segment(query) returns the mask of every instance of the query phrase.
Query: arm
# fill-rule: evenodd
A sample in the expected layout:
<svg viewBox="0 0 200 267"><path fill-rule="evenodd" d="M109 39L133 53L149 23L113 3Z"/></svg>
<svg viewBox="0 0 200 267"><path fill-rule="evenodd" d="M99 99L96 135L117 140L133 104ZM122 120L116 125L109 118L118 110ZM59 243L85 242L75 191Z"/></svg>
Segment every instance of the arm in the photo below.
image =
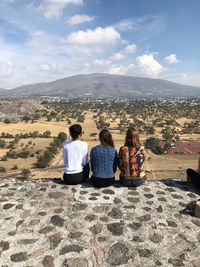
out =
<svg viewBox="0 0 200 267"><path fill-rule="evenodd" d="M82 161L82 165L84 166L88 164L89 160L88 159L88 144L85 149Z"/></svg>
<svg viewBox="0 0 200 267"><path fill-rule="evenodd" d="M142 147L141 152L141 153L143 156L143 163L145 160L145 151L144 147Z"/></svg>
<svg viewBox="0 0 200 267"><path fill-rule="evenodd" d="M94 162L93 153L93 149L91 149L90 156L90 163L92 172L93 172L94 166L93 160Z"/></svg>
<svg viewBox="0 0 200 267"><path fill-rule="evenodd" d="M117 164L119 169L122 170L122 153L121 148L120 148L117 160Z"/></svg>
<svg viewBox="0 0 200 267"><path fill-rule="evenodd" d="M113 172L115 173L117 169L118 162L117 155L117 150L115 153L115 156L113 164Z"/></svg>
<svg viewBox="0 0 200 267"><path fill-rule="evenodd" d="M64 145L63 146L62 153L62 157L64 162L64 166L66 166L67 162L67 154L65 150Z"/></svg>

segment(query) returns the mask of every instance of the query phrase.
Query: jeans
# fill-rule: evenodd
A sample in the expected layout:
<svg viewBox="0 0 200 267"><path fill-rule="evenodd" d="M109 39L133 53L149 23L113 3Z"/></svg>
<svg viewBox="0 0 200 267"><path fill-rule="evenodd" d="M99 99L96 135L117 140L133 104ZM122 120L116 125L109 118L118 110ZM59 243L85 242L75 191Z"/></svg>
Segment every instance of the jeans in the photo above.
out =
<svg viewBox="0 0 200 267"><path fill-rule="evenodd" d="M133 179L127 179L121 176L120 177L120 182L123 186L130 187L136 187L142 185L146 179L145 177L141 178Z"/></svg>
<svg viewBox="0 0 200 267"><path fill-rule="evenodd" d="M70 174L64 173L63 176L64 183L70 185L74 185L83 183L87 178L88 180L89 175L90 167L89 169L89 164L88 164L86 165L85 165L82 172L78 173Z"/></svg>
<svg viewBox="0 0 200 267"><path fill-rule="evenodd" d="M91 179L91 181L94 187L100 188L103 187L107 187L113 185L113 184L115 181L115 177L109 178L101 178L92 176Z"/></svg>

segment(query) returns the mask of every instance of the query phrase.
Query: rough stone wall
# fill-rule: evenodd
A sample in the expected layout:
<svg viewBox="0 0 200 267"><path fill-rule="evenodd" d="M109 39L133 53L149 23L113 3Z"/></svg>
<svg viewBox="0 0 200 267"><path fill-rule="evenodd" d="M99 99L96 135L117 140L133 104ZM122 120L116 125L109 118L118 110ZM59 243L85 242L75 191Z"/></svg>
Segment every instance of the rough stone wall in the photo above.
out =
<svg viewBox="0 0 200 267"><path fill-rule="evenodd" d="M180 266L195 267L200 266L200 220L182 212L189 201L199 199L198 193L185 182L172 180L149 182L138 188L123 188L118 185L103 189L95 189L87 184L75 186L68 186L54 183L50 180L23 181L11 179L11 180L0 180L0 266L35 267L58 267L62 266L73 267L91 267L100 266L104 267L117 266L140 267L153 266Z"/></svg>

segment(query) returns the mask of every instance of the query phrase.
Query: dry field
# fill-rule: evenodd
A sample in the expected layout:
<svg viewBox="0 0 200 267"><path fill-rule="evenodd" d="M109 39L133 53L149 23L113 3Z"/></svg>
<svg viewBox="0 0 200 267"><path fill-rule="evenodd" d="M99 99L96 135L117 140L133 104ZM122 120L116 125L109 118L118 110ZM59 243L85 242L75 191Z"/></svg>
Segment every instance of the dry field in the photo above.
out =
<svg viewBox="0 0 200 267"><path fill-rule="evenodd" d="M185 171L188 167L197 168L198 154L182 155L155 155L150 151L146 151L146 159L145 166L147 173L147 177L150 179L157 179L170 178L185 179ZM32 177L35 178L61 178L63 170L62 165L63 165L62 158L62 150L55 157L51 163L50 168L44 169L34 169L33 167L37 157L29 157L26 159L10 159L4 162L0 160L0 167L5 167L7 171L6 175L10 175L15 172L16 174L20 171L12 171L11 169L14 165L18 166L19 170L25 168L31 169ZM13 134L26 133L36 131L40 133L47 131L51 131L51 136L53 137L57 136L59 132L66 132L68 135L68 128L69 126L66 121L49 121L40 119L37 123L15 123L7 124L0 122L0 134L3 132ZM93 118L94 113L87 111L85 115L85 119L84 123L81 123L84 131L83 140L87 141L89 145L89 149L98 144L99 144L98 137L98 130ZM27 148L32 152L43 151L49 144L52 140L52 138L30 138L26 139L21 139L17 146L17 150L19 151L27 145L29 146ZM113 122L112 116L107 116L107 121L111 123L110 128L112 132L115 143L115 146L118 151L123 144L125 135L120 133L116 128L119 122L118 119ZM200 141L200 135L186 135L180 139ZM0 158L7 153L8 149L0 149ZM161 128L157 128L155 136L160 137ZM182 125L189 120L183 118L178 121ZM91 132L93 133L97 133L97 137L90 137ZM147 135L141 135L142 141L146 139ZM71 122L75 124L76 120L70 118ZM28 145L31 140L36 145ZM0 174L0 178L4 176L4 174ZM115 176L118 177L119 173Z"/></svg>

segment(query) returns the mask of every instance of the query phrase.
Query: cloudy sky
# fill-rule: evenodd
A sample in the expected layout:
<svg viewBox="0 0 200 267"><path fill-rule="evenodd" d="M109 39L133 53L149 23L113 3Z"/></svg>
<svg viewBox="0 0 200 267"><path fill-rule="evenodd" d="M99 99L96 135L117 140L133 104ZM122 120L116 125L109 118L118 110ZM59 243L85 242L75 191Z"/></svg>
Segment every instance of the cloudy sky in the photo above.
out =
<svg viewBox="0 0 200 267"><path fill-rule="evenodd" d="M13 88L25 84L49 81L78 74L97 73L105 73L166 79L182 83L200 86L200 0L194 0L63 0L0 0L0 88Z"/></svg>

